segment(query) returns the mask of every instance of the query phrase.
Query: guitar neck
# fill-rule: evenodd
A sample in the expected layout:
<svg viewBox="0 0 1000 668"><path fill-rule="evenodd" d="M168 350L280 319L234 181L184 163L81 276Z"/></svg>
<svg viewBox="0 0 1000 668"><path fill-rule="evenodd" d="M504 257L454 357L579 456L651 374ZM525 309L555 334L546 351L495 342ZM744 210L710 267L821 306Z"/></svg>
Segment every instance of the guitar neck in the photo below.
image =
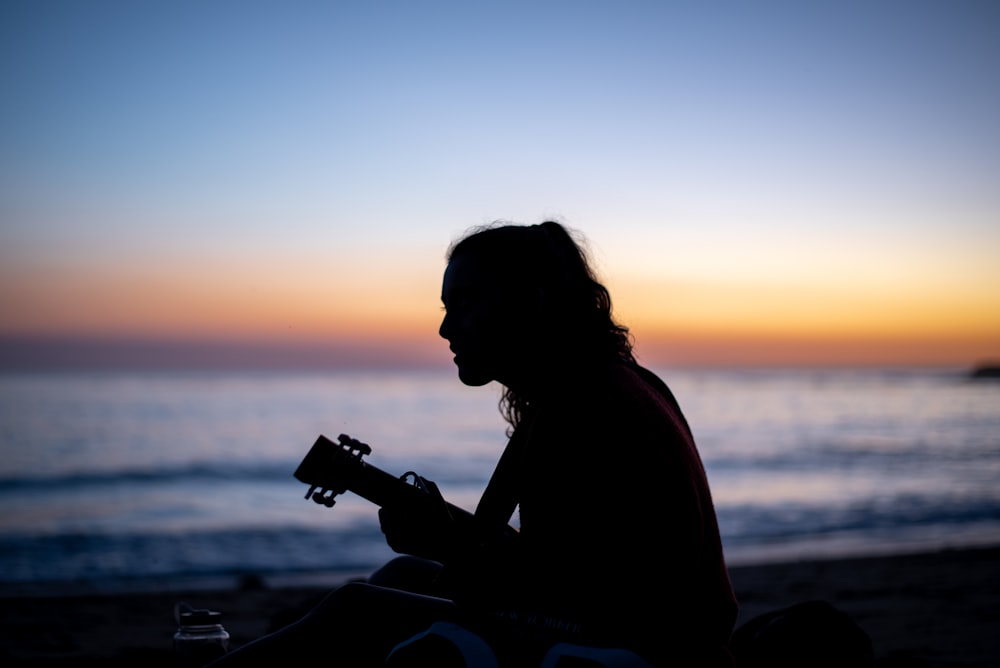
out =
<svg viewBox="0 0 1000 668"><path fill-rule="evenodd" d="M340 437L341 443L336 443L321 435L298 467L294 474L295 478L311 486L306 498L312 498L316 501L332 507L334 496L350 491L380 507L404 504L419 504L428 501L428 492L402 478L388 473L362 460L362 456L371 452L369 447L344 435ZM471 521L472 513L447 502L448 508L454 518L461 522Z"/></svg>
<svg viewBox="0 0 1000 668"><path fill-rule="evenodd" d="M412 501L416 495L425 495L423 491L403 479L388 473L362 460L355 475L348 481L347 490L356 494L380 507Z"/></svg>
<svg viewBox="0 0 1000 668"><path fill-rule="evenodd" d="M372 465L362 462L363 466L362 471L352 482L348 490L381 507L391 504L419 504L428 500L428 492L413 484L407 482L403 479L392 475ZM453 519L461 525L471 524L473 516L470 512L446 501L445 503Z"/></svg>

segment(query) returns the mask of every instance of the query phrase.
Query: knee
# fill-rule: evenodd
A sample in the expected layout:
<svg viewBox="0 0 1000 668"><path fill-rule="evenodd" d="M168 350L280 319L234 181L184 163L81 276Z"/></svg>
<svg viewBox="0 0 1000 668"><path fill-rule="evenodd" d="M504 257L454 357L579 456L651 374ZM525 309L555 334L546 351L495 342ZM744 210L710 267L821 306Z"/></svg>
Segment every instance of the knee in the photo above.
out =
<svg viewBox="0 0 1000 668"><path fill-rule="evenodd" d="M367 597L367 592L371 590L371 586L364 582L351 581L339 586L324 597L310 612L308 616L313 619L318 618L326 618L350 608Z"/></svg>
<svg viewBox="0 0 1000 668"><path fill-rule="evenodd" d="M369 584L418 593L434 594L432 583L441 570L441 565L436 562L410 556L401 556L393 559L372 573L368 580Z"/></svg>

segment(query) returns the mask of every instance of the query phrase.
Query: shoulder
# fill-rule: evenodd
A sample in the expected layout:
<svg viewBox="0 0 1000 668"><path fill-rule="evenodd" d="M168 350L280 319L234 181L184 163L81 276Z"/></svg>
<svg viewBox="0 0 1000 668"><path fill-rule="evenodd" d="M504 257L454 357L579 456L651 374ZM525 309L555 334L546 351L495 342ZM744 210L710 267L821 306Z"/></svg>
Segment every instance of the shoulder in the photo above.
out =
<svg viewBox="0 0 1000 668"><path fill-rule="evenodd" d="M588 370L578 375L543 413L548 413L550 425L554 422L564 429L590 434L595 437L620 436L628 435L631 439L642 438L686 438L690 436L686 421L675 399L666 384L651 372L639 366L623 364L610 364Z"/></svg>
<svg viewBox="0 0 1000 668"><path fill-rule="evenodd" d="M654 373L638 365L616 364L601 368L592 387L594 400L608 409L635 419L643 419L658 420L668 418L672 421L683 420L681 409L669 387Z"/></svg>

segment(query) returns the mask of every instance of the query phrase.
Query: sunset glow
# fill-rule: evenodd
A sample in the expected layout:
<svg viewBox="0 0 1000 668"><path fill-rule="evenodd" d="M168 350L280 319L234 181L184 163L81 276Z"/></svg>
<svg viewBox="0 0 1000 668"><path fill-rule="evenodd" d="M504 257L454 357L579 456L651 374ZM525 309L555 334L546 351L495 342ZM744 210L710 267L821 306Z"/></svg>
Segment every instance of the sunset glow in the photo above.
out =
<svg viewBox="0 0 1000 668"><path fill-rule="evenodd" d="M540 8L532 3L482 9L444 3L437 14L402 3L383 10L337 3L266 8L174 3L155 7L114 3L5 3L0 82L10 102L0 114L0 369L114 364L117 349L126 365L210 367L228 345L227 364L303 367L449 365L448 349L438 337L440 279L447 245L465 229L497 219L533 224L552 217L582 233L644 360L657 364L970 365L1000 358L1000 46L1000 10L989 3L900 3L732 6L725 11L638 2L629 12L593 7Z"/></svg>

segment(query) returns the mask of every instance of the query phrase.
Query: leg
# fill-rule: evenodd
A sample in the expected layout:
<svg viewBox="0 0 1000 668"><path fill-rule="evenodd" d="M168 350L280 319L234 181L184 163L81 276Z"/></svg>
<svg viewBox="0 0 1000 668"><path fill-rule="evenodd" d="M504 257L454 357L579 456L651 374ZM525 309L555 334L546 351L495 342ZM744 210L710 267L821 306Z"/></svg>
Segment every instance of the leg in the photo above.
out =
<svg viewBox="0 0 1000 668"><path fill-rule="evenodd" d="M357 667L381 665L391 649L399 642L426 628L435 621L457 621L459 616L452 601L361 583L348 583L331 592L318 606L296 623L235 650L211 664L212 668L229 668L290 665L295 662L308 666L319 656L326 665Z"/></svg>
<svg viewBox="0 0 1000 668"><path fill-rule="evenodd" d="M372 573L367 581L373 585L444 598L448 597L434 581L443 567L437 562L411 556L401 556L391 560Z"/></svg>

